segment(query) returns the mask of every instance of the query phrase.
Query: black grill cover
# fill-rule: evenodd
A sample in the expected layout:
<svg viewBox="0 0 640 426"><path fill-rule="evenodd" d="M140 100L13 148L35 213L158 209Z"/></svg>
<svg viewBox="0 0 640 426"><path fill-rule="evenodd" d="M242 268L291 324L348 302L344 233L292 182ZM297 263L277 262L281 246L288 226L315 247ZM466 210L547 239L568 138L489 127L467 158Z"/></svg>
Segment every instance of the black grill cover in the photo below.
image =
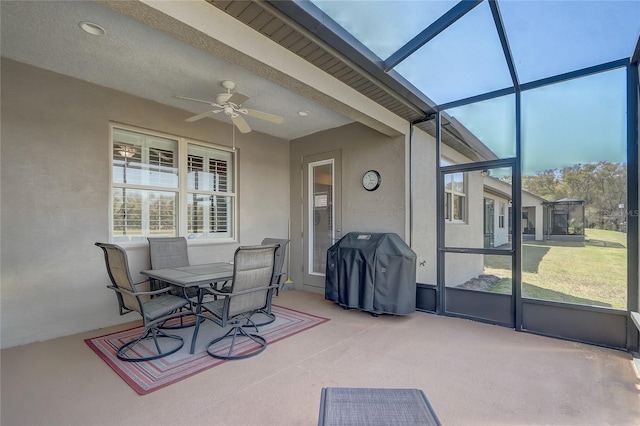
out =
<svg viewBox="0 0 640 426"><path fill-rule="evenodd" d="M345 308L355 308L374 313L385 313L405 315L415 312L416 306L416 255L396 233L375 233L351 232L334 244L327 252L327 266L325 282L325 299L336 302Z"/></svg>

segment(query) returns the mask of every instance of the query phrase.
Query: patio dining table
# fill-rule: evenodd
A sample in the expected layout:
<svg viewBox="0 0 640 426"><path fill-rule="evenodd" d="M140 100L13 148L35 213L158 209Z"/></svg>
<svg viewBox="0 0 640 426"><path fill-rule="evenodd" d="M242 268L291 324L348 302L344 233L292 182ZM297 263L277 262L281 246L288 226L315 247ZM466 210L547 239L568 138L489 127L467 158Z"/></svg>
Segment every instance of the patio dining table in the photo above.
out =
<svg viewBox="0 0 640 426"><path fill-rule="evenodd" d="M142 270L140 273L154 279L158 280L184 288L198 288L198 294L196 308L196 316L199 318L201 312L201 305L204 293L203 287L207 285L212 285L215 287L218 283L227 281L233 279L234 264L229 262L218 262L213 263L185 266L172 268L160 269ZM195 323L194 333L192 339L190 353L194 353L196 341L200 323L199 319L197 319Z"/></svg>

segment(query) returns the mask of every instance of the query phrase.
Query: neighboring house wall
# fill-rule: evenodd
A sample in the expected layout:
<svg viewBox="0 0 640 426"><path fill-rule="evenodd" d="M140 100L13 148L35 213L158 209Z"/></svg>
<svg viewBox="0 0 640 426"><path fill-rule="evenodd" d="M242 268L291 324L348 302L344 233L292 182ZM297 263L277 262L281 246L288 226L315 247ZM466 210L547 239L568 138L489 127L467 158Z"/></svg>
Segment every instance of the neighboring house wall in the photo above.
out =
<svg viewBox="0 0 640 426"><path fill-rule="evenodd" d="M534 212L534 219L532 219L530 214L529 218L535 225L535 239L540 241L544 239L544 214L545 210L542 203L543 201L542 199L533 195L523 191L522 194L522 204L523 208L529 208L529 210Z"/></svg>
<svg viewBox="0 0 640 426"><path fill-rule="evenodd" d="M543 206L544 199L526 191L522 191L522 209L527 212L529 220L535 227L535 240L544 240L544 214L545 210ZM485 178L485 186L493 189L505 194L511 194L512 188L510 184L493 178ZM485 192L485 197L495 199L496 201L496 218L498 210L498 199L509 204L510 198L503 198L487 192ZM509 222L510 218L505 217L505 226L506 238L508 239ZM496 223L496 241L495 245L498 246L498 228ZM523 220L522 226L524 231L526 224ZM504 241L505 236L503 234L500 241ZM508 216L508 206L505 213Z"/></svg>
<svg viewBox="0 0 640 426"><path fill-rule="evenodd" d="M405 136L389 137L358 123L354 123L337 128L328 130L291 141L290 148L290 166L291 194L302 194L302 166L303 157L337 150L341 152L342 170L341 168L342 191L341 208L342 218L341 237L352 231L385 232L393 232L406 240L406 219L407 210L405 194ZM291 207L291 264L298 266L290 271L296 289L303 289L303 275L300 267L303 263L303 241L301 237L303 229L302 212L302 200L298 196ZM370 169L377 169L382 175L382 185L374 192L366 191L361 184L363 174Z"/></svg>
<svg viewBox="0 0 640 426"><path fill-rule="evenodd" d="M109 139L109 120L227 146L231 145L231 128L229 124L209 119L187 124L184 120L190 113L2 58L1 120L2 124L1 169L2 200L1 209L1 327L1 344L3 348L85 331L138 319L136 315L118 316L114 293L106 288L108 279L101 250L93 245L95 241L107 241L109 233L110 162ZM289 141L253 132L236 136L239 158L239 243L256 245L266 236L286 238L288 231L289 201ZM231 259L237 244L190 244L189 253L192 264ZM143 280L138 271L149 268L148 249L145 244L127 247L133 279Z"/></svg>

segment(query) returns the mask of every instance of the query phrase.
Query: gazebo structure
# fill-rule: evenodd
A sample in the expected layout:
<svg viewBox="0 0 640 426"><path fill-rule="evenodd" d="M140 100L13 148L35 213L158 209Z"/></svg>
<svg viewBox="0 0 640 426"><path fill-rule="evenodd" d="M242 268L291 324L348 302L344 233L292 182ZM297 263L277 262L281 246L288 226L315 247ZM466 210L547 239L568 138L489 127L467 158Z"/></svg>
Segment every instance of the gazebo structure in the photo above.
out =
<svg viewBox="0 0 640 426"><path fill-rule="evenodd" d="M585 201L576 199L564 198L553 202L546 203L545 206L547 211L545 229L546 229L545 238L552 240L561 240L584 241L585 217Z"/></svg>

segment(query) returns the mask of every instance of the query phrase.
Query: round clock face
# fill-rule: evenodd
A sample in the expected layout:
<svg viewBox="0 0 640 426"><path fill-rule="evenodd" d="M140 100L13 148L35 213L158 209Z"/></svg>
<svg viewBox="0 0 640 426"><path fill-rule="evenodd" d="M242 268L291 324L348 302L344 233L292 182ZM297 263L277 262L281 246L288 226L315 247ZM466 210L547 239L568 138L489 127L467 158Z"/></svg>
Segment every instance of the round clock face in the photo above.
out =
<svg viewBox="0 0 640 426"><path fill-rule="evenodd" d="M380 185L381 181L381 175L375 170L368 170L363 176L362 180L362 184L365 189L369 191L373 191L377 189Z"/></svg>

